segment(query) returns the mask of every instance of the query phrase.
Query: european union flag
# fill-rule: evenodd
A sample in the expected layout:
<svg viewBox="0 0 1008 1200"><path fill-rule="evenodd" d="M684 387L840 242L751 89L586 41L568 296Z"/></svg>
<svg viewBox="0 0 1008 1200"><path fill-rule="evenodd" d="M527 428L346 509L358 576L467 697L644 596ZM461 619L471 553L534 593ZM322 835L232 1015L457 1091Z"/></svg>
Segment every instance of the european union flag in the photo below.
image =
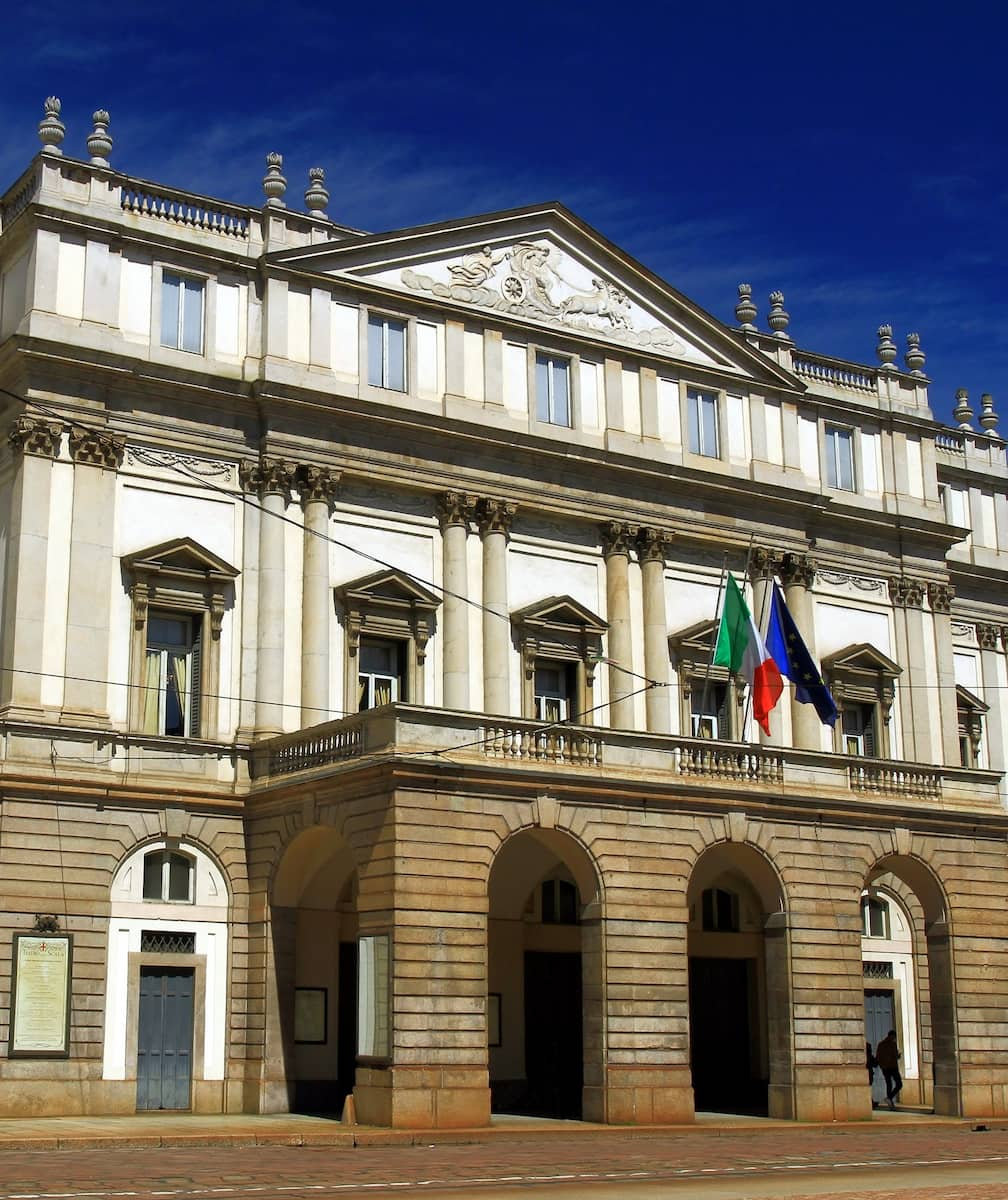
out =
<svg viewBox="0 0 1008 1200"><path fill-rule="evenodd" d="M766 646L782 674L792 681L796 698L800 703L812 703L822 723L832 726L837 721L838 711L832 696L804 643L779 587L775 581L766 641Z"/></svg>

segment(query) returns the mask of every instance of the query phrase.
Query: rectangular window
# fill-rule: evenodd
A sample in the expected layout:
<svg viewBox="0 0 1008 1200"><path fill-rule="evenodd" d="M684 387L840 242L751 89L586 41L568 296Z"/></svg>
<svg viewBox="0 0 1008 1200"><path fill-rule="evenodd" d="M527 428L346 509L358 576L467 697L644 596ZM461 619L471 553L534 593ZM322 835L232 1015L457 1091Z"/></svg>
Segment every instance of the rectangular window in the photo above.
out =
<svg viewBox="0 0 1008 1200"><path fill-rule="evenodd" d="M567 664L557 663L544 663L536 665L534 682L535 720L549 723L564 722L572 716L571 693L571 673Z"/></svg>
<svg viewBox="0 0 1008 1200"><path fill-rule="evenodd" d="M162 282L161 344L167 347L198 354L202 353L203 343L204 282L164 273Z"/></svg>
<svg viewBox="0 0 1008 1200"><path fill-rule="evenodd" d="M716 394L690 389L687 393L688 433L689 451L695 454L711 457L719 457L717 407L718 398Z"/></svg>
<svg viewBox="0 0 1008 1200"><path fill-rule="evenodd" d="M825 431L826 473L828 487L854 492L853 430L832 426L827 426Z"/></svg>
<svg viewBox="0 0 1008 1200"><path fill-rule="evenodd" d="M364 711L399 701L402 693L404 646L397 642L363 638L360 643L358 651L359 670L358 675L358 711Z"/></svg>
<svg viewBox="0 0 1008 1200"><path fill-rule="evenodd" d="M142 707L143 717L142 728L144 733L183 737L199 737L200 656L199 618L152 613L148 620Z"/></svg>
<svg viewBox="0 0 1008 1200"><path fill-rule="evenodd" d="M729 688L727 683L696 680L692 684L690 696L692 736L697 738L728 739L732 737L728 707Z"/></svg>
<svg viewBox="0 0 1008 1200"><path fill-rule="evenodd" d="M406 360L406 322L378 315L370 315L368 321L368 381L370 385L396 391L405 392L407 387Z"/></svg>
<svg viewBox="0 0 1008 1200"><path fill-rule="evenodd" d="M853 705L844 709L842 716L842 731L844 750L847 755L871 757L875 755L874 708L870 705Z"/></svg>
<svg viewBox="0 0 1008 1200"><path fill-rule="evenodd" d="M568 359L539 353L536 357L536 413L538 421L567 427L571 426L570 411L570 363Z"/></svg>

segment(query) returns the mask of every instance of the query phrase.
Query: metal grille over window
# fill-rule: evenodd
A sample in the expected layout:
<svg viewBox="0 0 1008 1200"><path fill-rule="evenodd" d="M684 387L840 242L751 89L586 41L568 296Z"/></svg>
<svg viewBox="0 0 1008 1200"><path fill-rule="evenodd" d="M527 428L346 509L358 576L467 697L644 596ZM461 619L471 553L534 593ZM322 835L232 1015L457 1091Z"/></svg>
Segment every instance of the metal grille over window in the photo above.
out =
<svg viewBox="0 0 1008 1200"><path fill-rule="evenodd" d="M166 930L143 930L141 934L141 952L146 953L193 954L195 950L195 933Z"/></svg>
<svg viewBox="0 0 1008 1200"><path fill-rule="evenodd" d="M877 962L863 961L863 976L867 979L893 979L893 962Z"/></svg>

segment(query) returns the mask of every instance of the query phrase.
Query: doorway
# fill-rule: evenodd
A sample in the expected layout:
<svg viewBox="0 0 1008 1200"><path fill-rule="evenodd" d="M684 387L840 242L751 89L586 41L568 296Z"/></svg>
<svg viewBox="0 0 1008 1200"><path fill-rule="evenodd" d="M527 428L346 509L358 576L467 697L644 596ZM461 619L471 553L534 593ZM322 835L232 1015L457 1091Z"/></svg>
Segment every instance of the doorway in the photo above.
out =
<svg viewBox="0 0 1008 1200"><path fill-rule="evenodd" d="M765 1112L767 1104L767 1083L754 1068L753 1039L753 990L755 962L744 958L691 958L689 966L690 1030L691 1067L696 1107L700 1111Z"/></svg>
<svg viewBox="0 0 1008 1200"><path fill-rule="evenodd" d="M571 1119L582 1119L583 1059L582 1026L582 955L578 953L526 951L524 957L525 1050L527 1089L523 1111L536 1116Z"/></svg>
<svg viewBox="0 0 1008 1200"><path fill-rule="evenodd" d="M191 1103L194 996L194 972L193 968L141 967L139 997L137 1077L137 1110L189 1110Z"/></svg>
<svg viewBox="0 0 1008 1200"><path fill-rule="evenodd" d="M865 1041L870 1045L873 1054L878 1045L896 1025L895 993L890 989L865 989L864 994L865 1026ZM874 1106L886 1100L886 1088L881 1068L875 1068L872 1084L872 1100Z"/></svg>

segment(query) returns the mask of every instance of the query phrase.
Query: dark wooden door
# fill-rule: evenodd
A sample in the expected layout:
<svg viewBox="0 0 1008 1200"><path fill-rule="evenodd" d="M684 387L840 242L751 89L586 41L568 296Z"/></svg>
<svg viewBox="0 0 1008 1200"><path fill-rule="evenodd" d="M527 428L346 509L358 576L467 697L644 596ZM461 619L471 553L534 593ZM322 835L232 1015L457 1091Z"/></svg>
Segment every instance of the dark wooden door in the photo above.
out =
<svg viewBox="0 0 1008 1200"><path fill-rule="evenodd" d="M750 997L750 960L738 958L691 958L689 965L690 1031L690 1057L696 1108L701 1111L754 1111L765 1105L766 1088L753 1076L752 1059Z"/></svg>
<svg viewBox="0 0 1008 1200"><path fill-rule="evenodd" d="M190 968L142 967L141 971L138 1033L137 1110L184 1110L190 1108L192 1067L194 971Z"/></svg>
<svg viewBox="0 0 1008 1200"><path fill-rule="evenodd" d="M580 1120L582 1112L583 1064L582 1013L582 966L580 953L530 952L524 954L525 1049L527 1093L524 1110L537 1115Z"/></svg>

